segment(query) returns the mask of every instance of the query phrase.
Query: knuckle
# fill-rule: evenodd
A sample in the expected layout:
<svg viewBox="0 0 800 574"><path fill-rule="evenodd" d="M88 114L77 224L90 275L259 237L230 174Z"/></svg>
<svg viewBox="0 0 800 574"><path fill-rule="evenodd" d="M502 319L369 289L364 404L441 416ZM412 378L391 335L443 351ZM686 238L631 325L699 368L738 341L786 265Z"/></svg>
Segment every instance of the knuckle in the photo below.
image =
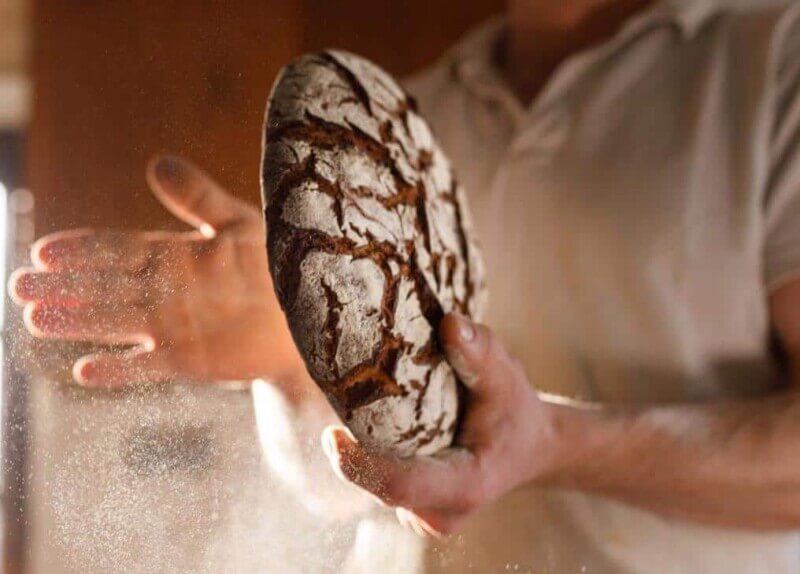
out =
<svg viewBox="0 0 800 574"><path fill-rule="evenodd" d="M454 519L443 519L439 521L434 525L431 525L438 533L445 536L449 536L454 534L457 532L458 520Z"/></svg>
<svg viewBox="0 0 800 574"><path fill-rule="evenodd" d="M490 329L483 327L479 327L479 332L481 333L483 341L479 354L481 360L486 360L494 356L497 351L498 346L497 337Z"/></svg>
<svg viewBox="0 0 800 574"><path fill-rule="evenodd" d="M410 501L410 490L408 481L403 473L397 470L387 473L383 482L381 495L389 504L397 506L402 506Z"/></svg>
<svg viewBox="0 0 800 574"><path fill-rule="evenodd" d="M476 508L484 505L491 499L494 488L493 480L496 475L497 465L490 460L488 456L484 454L475 457L471 471L474 488L473 500Z"/></svg>
<svg viewBox="0 0 800 574"><path fill-rule="evenodd" d="M484 487L482 481L477 481L474 486L463 493L461 503L457 509L464 513L471 513L483 506L485 499Z"/></svg>
<svg viewBox="0 0 800 574"><path fill-rule="evenodd" d="M485 365L489 368L506 367L510 362L510 357L500 339L491 331L486 329L486 340L484 347L482 359Z"/></svg>
<svg viewBox="0 0 800 574"><path fill-rule="evenodd" d="M517 358L512 356L496 335L490 333L486 344L487 352L485 359L490 369L498 371L503 371L509 374L518 375L522 370L522 364Z"/></svg>

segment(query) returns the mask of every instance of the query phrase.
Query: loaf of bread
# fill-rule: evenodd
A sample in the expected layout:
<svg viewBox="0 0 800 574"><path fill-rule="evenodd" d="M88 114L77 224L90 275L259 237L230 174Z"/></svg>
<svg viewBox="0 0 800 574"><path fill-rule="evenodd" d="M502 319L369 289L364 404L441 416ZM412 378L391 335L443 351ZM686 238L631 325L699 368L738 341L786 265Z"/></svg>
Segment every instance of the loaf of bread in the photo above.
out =
<svg viewBox="0 0 800 574"><path fill-rule="evenodd" d="M442 353L437 340L437 328L445 313L455 311L479 319L485 300L484 267L474 241L464 197L449 164L411 100L387 73L360 57L342 51L328 51L299 58L284 69L278 77L268 103L264 135L262 184L264 193L269 265L276 291L296 343L310 373L356 438L368 447L403 456L432 453L451 444L458 424L460 397L458 380Z"/></svg>

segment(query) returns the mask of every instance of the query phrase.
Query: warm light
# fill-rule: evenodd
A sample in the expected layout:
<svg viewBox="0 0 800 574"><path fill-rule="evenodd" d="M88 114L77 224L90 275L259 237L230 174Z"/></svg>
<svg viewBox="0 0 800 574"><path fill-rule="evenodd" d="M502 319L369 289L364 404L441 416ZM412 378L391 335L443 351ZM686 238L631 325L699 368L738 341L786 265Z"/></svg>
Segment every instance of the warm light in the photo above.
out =
<svg viewBox="0 0 800 574"><path fill-rule="evenodd" d="M5 324L6 320L6 302L7 298L6 289L6 282L10 271L9 268L7 242L10 238L10 231L8 227L8 192L6 187L0 181L0 273L2 293L0 293L0 335L4 335ZM4 388L6 383L5 377L7 372L5 364L5 337L0 338L0 412L2 412L3 406L2 399L5 392ZM1 433L0 436L0 445L4 441L5 437ZM0 433L4 431L4 428L0 427Z"/></svg>
<svg viewBox="0 0 800 574"><path fill-rule="evenodd" d="M0 329L4 328L6 316L6 301L7 297L5 291L6 287L5 283L8 277L10 270L9 268L7 242L9 240L8 217L8 192L6 187L0 181L0 276L2 279L2 287L3 291L0 297Z"/></svg>

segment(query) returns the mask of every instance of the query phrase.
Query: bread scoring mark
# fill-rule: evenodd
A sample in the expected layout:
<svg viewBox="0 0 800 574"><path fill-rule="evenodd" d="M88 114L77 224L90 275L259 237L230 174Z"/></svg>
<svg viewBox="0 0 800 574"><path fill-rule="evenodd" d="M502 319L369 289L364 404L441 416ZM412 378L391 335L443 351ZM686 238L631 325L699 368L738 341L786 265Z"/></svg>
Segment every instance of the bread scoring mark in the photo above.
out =
<svg viewBox="0 0 800 574"><path fill-rule="evenodd" d="M304 141L316 147L323 149L335 150L343 146L353 147L366 154L376 162L389 168L394 178L404 186L410 185L400 171L390 153L383 143L376 140L356 126L351 125L344 127L326 120L306 111L304 121L293 120L271 126L267 134L268 141L291 140Z"/></svg>
<svg viewBox="0 0 800 574"><path fill-rule="evenodd" d="M430 443L444 433L443 425L446 413L442 413L431 426L423 424L417 424L400 434L401 441L411 440L415 440L418 449Z"/></svg>
<svg viewBox="0 0 800 574"><path fill-rule="evenodd" d="M330 67L335 73L339 75L342 79L350 88L355 96L355 98L364 108L369 115L373 115L372 110L371 101L366 89L356 76L347 68L337 61L334 57L327 53L321 53L319 56L321 62Z"/></svg>
<svg viewBox="0 0 800 574"><path fill-rule="evenodd" d="M344 394L333 392L344 408L349 411L365 404L364 400L375 400L384 396L403 394L403 390L386 377L376 375L376 365L379 373L393 375L397 356L390 353L407 345L404 341L392 335L391 330L394 326L398 292L400 280L404 277L413 282L423 315L435 331L444 314L442 307L417 267L414 257L400 254L392 244L387 242L374 242L361 246L355 245L352 240L342 237L334 237L316 230L289 228L285 230L291 238L287 242L293 246L283 252L283 261L274 263L278 297L281 303L291 317L300 284L300 266L293 266L289 260L303 260L310 251L318 251L330 254L351 256L353 260L370 259L380 268L386 278L381 308L384 324L382 330L382 342L375 357L364 362L346 373L334 372L340 381L335 384ZM415 364L435 365L443 359L434 340L433 338L411 358ZM323 283L323 289L327 292L329 324L325 328L338 327L338 315L341 311L341 304L327 283ZM375 389L368 393L364 391L355 394L349 389L371 384L377 381L384 384L385 395ZM338 334L329 347L329 353L338 347ZM389 264L393 260L397 265L397 272L392 272ZM336 357L334 352L329 357Z"/></svg>
<svg viewBox="0 0 800 574"><path fill-rule="evenodd" d="M313 167L313 161L304 163L301 177L307 177L320 185L320 190L331 195L335 200L337 219L342 226L342 202L347 194L374 199L390 210L404 204L417 210L415 223L427 253L434 257L428 269L433 278L437 277L435 263L440 255L432 249L425 188L421 181L414 185L407 182L399 172L393 159L384 146L359 130L349 130L315 116L307 116L307 123L291 122L284 125L271 126L266 141L301 141L323 149L333 149L344 147L353 147L368 155L376 162L387 167L394 178L398 192L387 197L376 195L372 190L361 188L344 190L319 177ZM451 189L437 194L435 198L450 203L454 206L457 222L456 231L463 259L469 261L470 254L462 217L462 209L456 195L457 183L453 179ZM456 311L470 315L470 301L475 290L470 275L470 265L466 264L465 295L463 299L456 298ZM282 205L288 186L297 184L293 177L281 178L279 196L270 199L270 204ZM432 156L429 152L421 156L423 163L431 161Z"/></svg>
<svg viewBox="0 0 800 574"><path fill-rule="evenodd" d="M324 330L324 334L328 343L326 351L328 356L335 357L338 349L340 336L339 323L340 315L343 305L334 289L324 279L321 283L327 302L328 314ZM340 378L339 367L335 360L332 365L335 378Z"/></svg>

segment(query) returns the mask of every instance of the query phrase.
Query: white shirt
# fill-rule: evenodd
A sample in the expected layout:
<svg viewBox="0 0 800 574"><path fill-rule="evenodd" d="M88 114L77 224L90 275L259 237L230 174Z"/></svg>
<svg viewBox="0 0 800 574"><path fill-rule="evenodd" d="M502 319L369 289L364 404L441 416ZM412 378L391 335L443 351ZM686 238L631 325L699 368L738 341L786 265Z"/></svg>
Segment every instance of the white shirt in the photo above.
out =
<svg viewBox="0 0 800 574"><path fill-rule="evenodd" d="M488 322L525 366L529 379L539 390L589 401L635 403L706 400L762 394L780 385L772 350L767 302L770 292L800 271L800 9L771 8L739 13L726 11L709 1L659 3L631 19L611 41L564 61L532 104L524 108L513 97L492 65L491 53L503 24L495 20L472 35L409 85L467 189L489 272L490 306ZM462 534L440 544L430 552L430 571L460 572L723 573L800 573L800 542L796 533L769 534L712 528L666 518L594 496L526 488L512 494L469 521Z"/></svg>

